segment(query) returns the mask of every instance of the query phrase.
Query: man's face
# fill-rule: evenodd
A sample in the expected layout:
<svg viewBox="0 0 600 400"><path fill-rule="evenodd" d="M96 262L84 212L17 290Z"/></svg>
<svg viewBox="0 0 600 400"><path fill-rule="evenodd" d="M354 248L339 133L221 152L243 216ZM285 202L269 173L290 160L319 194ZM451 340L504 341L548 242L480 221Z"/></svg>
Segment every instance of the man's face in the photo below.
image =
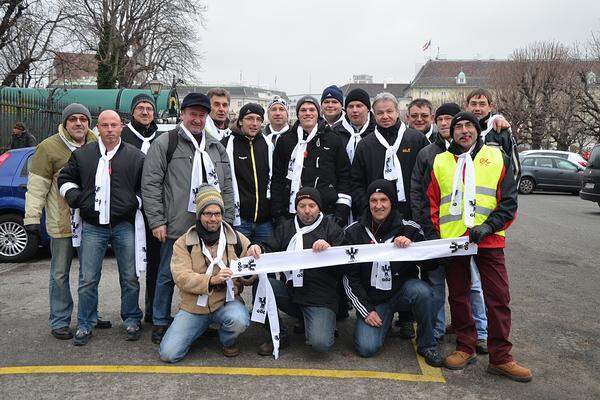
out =
<svg viewBox="0 0 600 400"><path fill-rule="evenodd" d="M456 144L465 152L469 150L475 142L477 137L477 130L475 126L472 122L468 121L460 121L454 126L453 139Z"/></svg>
<svg viewBox="0 0 600 400"><path fill-rule="evenodd" d="M120 138L122 129L122 122L119 116L116 112L102 112L99 117L97 125L100 137L102 141L106 147L111 147L115 146L118 142Z"/></svg>
<svg viewBox="0 0 600 400"><path fill-rule="evenodd" d="M399 112L397 108L395 103L389 100L383 100L376 103L374 107L374 113L377 124L383 128L389 128L395 124L399 117Z"/></svg>
<svg viewBox="0 0 600 400"><path fill-rule="evenodd" d="M227 120L229 109L229 104L228 100L226 96L213 96L210 100L211 106L211 110L210 114L211 118L215 121L221 122L225 122Z"/></svg>
<svg viewBox="0 0 600 400"><path fill-rule="evenodd" d="M147 102L140 102L134 107L132 114L133 118L139 123L144 126L149 126L154 118L154 109L151 103Z"/></svg>
<svg viewBox="0 0 600 400"><path fill-rule="evenodd" d="M321 103L321 107L324 117L332 119L340 114L342 109L342 104L338 100L331 98L327 98Z"/></svg>
<svg viewBox="0 0 600 400"><path fill-rule="evenodd" d="M467 104L466 110L474 114L478 119L482 119L491 113L492 109L491 105L488 100L485 96L481 96L477 97L472 97Z"/></svg>
<svg viewBox="0 0 600 400"><path fill-rule="evenodd" d="M208 112L206 109L200 106L193 106L191 107L187 107L181 110L181 117L183 125L193 134L199 135L205 127L206 119Z"/></svg>
<svg viewBox="0 0 600 400"><path fill-rule="evenodd" d="M427 133L431 126L433 118L433 115L430 109L426 106L421 107L413 106L409 108L407 118L408 125L412 128L424 133Z"/></svg>
<svg viewBox="0 0 600 400"><path fill-rule="evenodd" d="M389 215L391 211L391 202L389 198L383 193L379 192L375 192L370 196L369 201L369 205L373 220L378 223L384 222Z"/></svg>
<svg viewBox="0 0 600 400"><path fill-rule="evenodd" d="M17 137L19 137L22 133L23 131L17 128L13 128L12 130L12 134Z"/></svg>
<svg viewBox="0 0 600 400"><path fill-rule="evenodd" d="M200 220L201 224L207 231L211 232L215 232L220 228L222 221L222 214L221 209L218 205L212 204L204 209L200 215Z"/></svg>
<svg viewBox="0 0 600 400"><path fill-rule="evenodd" d="M81 141L86 135L89 128L89 122L87 118L84 114L71 114L67 119L65 128L73 139L77 141Z"/></svg>
<svg viewBox="0 0 600 400"><path fill-rule="evenodd" d="M309 132L317 125L318 113L316 106L313 104L308 102L304 102L301 106L298 111L298 116L299 122L303 129Z"/></svg>
<svg viewBox="0 0 600 400"><path fill-rule="evenodd" d="M436 124L438 128L438 130L441 136L446 140L450 140L450 128L451 122L453 117L449 115L441 115L436 118Z"/></svg>
<svg viewBox="0 0 600 400"><path fill-rule="evenodd" d="M308 225L312 224L317 220L320 210L316 202L310 199L302 199L297 203L296 210L298 217L303 224Z"/></svg>
<svg viewBox="0 0 600 400"><path fill-rule="evenodd" d="M247 114L240 122L240 126L242 133L246 136L253 138L261 131L261 127L263 120L259 115L255 114Z"/></svg>
<svg viewBox="0 0 600 400"><path fill-rule="evenodd" d="M273 104L268 111L268 117L270 124L278 127L283 126L287 123L288 119L288 115L286 109L283 105L279 104Z"/></svg>
<svg viewBox="0 0 600 400"><path fill-rule="evenodd" d="M366 123L369 111L366 105L359 101L351 101L346 108L346 113L352 125L362 127Z"/></svg>

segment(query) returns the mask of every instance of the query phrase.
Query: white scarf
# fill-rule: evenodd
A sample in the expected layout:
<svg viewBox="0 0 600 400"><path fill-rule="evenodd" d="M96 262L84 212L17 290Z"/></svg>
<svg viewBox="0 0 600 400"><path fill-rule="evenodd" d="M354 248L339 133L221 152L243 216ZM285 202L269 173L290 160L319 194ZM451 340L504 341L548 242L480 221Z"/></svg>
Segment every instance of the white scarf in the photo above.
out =
<svg viewBox="0 0 600 400"><path fill-rule="evenodd" d="M196 212L195 203L196 195L202 183L202 170L205 170L208 183L220 192L219 180L213 163L209 155L205 150L206 136L202 134L202 138L199 145L196 140L182 123L180 126L185 135L192 143L195 149L192 168L192 172L190 186L189 200L187 210L194 213Z"/></svg>
<svg viewBox="0 0 600 400"><path fill-rule="evenodd" d="M289 213L296 214L295 203L295 198L301 184L301 178L306 151L308 143L316 136L318 128L318 123L312 130L305 141L303 138L304 129L299 125L297 129L297 133L298 141L292 153L288 167L288 170L286 178L291 180L291 186L289 198Z"/></svg>
<svg viewBox="0 0 600 400"><path fill-rule="evenodd" d="M228 267L223 263L223 258L227 244L226 240L225 231L223 225L221 225L218 244L215 258L213 258L209 250L200 238L200 242L202 247L202 252L209 262L209 264L204 274L210 278L213 274L214 266L217 265L222 270ZM226 302L234 300L233 283L229 278L226 282L227 287L226 296ZM203 307L207 307L208 298L208 294L203 294L198 296L197 305Z"/></svg>
<svg viewBox="0 0 600 400"><path fill-rule="evenodd" d="M121 139L113 150L107 152L104 144L102 140L98 140L100 155L95 176L95 197L94 210L99 212L99 224L105 225L110 223L110 189L111 184L110 173L110 162L120 147L121 143Z"/></svg>
<svg viewBox="0 0 600 400"><path fill-rule="evenodd" d="M388 291L392 289L392 282L391 265L389 261L374 261L372 265L370 283L371 281L371 286L376 288L376 289ZM378 243L372 232L366 227L365 228L366 232L374 243ZM394 240L393 236L384 241L384 243L390 243Z"/></svg>
<svg viewBox="0 0 600 400"><path fill-rule="evenodd" d="M358 143L363 139L361 135L365 132L369 125L370 121L370 112L366 122L362 127L359 132L355 132L353 126L348 122L346 118L342 118L342 125L347 131L350 135L350 138L346 146L346 151L352 164L355 152Z"/></svg>
<svg viewBox="0 0 600 400"><path fill-rule="evenodd" d="M473 161L471 156L471 152L476 144L476 143L466 152L457 156L457 163L454 171L453 184L450 207L449 211L451 215L459 215L463 214L463 220L466 227L470 228L474 227L476 201L475 200L476 193L475 170ZM464 189L463 186L463 170L464 172Z"/></svg>
<svg viewBox="0 0 600 400"><path fill-rule="evenodd" d="M321 223L323 219L323 214L319 212L319 216L313 224L305 226L301 228L299 225L297 215L294 219L294 223L296 232L290 240L287 247L286 251L298 251L303 249L303 235L311 232L315 230ZM301 269L294 270L285 272L286 278L286 282L292 279L294 287L303 287L303 270Z"/></svg>
<svg viewBox="0 0 600 400"><path fill-rule="evenodd" d="M432 123L429 130L425 135L428 141L431 143L432 141L431 137L433 133L434 125L433 123Z"/></svg>
<svg viewBox="0 0 600 400"><path fill-rule="evenodd" d="M273 346L273 355L276 360L279 356L280 338L279 334L280 330L277 306L273 290L268 278L267 274L259 274L258 276L259 280L253 305L251 319L252 321L264 324L266 315L269 317L269 324Z"/></svg>
<svg viewBox="0 0 600 400"><path fill-rule="evenodd" d="M490 116L487 122L487 129L481 132L480 135L481 138L483 143L485 143L485 138L488 133L493 130L493 126L494 120L495 120L500 117L500 114L496 114L491 116Z"/></svg>
<svg viewBox="0 0 600 400"><path fill-rule="evenodd" d="M138 209L136 210L134 226L135 234L135 258L136 274L139 279L141 273L146 271L147 261L146 236L146 229L142 212L141 211L142 204L142 200L139 196L135 196L138 201Z"/></svg>
<svg viewBox="0 0 600 400"><path fill-rule="evenodd" d="M137 137L142 141L142 145L140 149L144 154L147 154L149 147L150 149L151 142L155 137L156 136L156 132L155 132L151 135L149 137L145 137L138 132L133 126L131 122L127 124L127 126L135 135Z"/></svg>
<svg viewBox="0 0 600 400"><path fill-rule="evenodd" d="M284 127L278 131L273 129L273 128L270 124L269 127L271 133L270 134L266 136L269 142L273 144L274 145L276 144L281 134L286 131L289 130L289 125L286 123Z"/></svg>
<svg viewBox="0 0 600 400"><path fill-rule="evenodd" d="M230 136L231 132L230 128L221 129L217 127L213 119L212 119L209 114L207 117L204 131L209 133L210 134L216 139L220 141L224 138Z"/></svg>
<svg viewBox="0 0 600 400"><path fill-rule="evenodd" d="M398 132L396 140L393 145L390 146L383 136L381 135L376 126L374 133L380 144L386 148L385 162L383 168L383 174L385 179L391 181L396 180L396 185L398 200L400 202L405 202L406 200L401 164L397 154L406 128L405 124L401 122L401 125Z"/></svg>

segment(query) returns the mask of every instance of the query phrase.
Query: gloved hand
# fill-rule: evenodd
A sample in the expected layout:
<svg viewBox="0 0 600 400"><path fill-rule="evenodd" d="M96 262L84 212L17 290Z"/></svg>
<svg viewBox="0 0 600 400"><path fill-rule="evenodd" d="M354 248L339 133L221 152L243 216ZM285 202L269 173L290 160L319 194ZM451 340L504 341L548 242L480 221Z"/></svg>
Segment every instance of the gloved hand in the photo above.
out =
<svg viewBox="0 0 600 400"><path fill-rule="evenodd" d="M335 220L340 227L344 228L347 226L349 217L351 210L347 205L343 204L336 204L336 208L334 214Z"/></svg>
<svg viewBox="0 0 600 400"><path fill-rule="evenodd" d="M29 225L24 225L24 227L26 231L27 232L34 235L39 235L40 231L40 224L27 224Z"/></svg>
<svg viewBox="0 0 600 400"><path fill-rule="evenodd" d="M469 238L470 242L474 242L472 243L478 244L487 236L493 233L492 227L487 224L484 223L482 224L474 227L470 229Z"/></svg>

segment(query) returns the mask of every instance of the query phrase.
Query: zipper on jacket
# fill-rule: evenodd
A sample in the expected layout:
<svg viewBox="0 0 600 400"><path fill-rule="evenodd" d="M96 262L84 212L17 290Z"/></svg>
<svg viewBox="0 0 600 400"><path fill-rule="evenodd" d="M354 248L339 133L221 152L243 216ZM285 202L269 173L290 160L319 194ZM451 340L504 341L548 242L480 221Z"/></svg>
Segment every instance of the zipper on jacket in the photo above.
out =
<svg viewBox="0 0 600 400"><path fill-rule="evenodd" d="M315 188L317 188L317 185L319 178L318 176L315 180L314 187Z"/></svg>
<svg viewBox="0 0 600 400"><path fill-rule="evenodd" d="M259 203L259 192L257 175L255 158L253 148L253 142L252 140L248 143L250 143L250 151L252 167L254 181L255 187L255 204L254 221L252 222L256 223L257 222Z"/></svg>
<svg viewBox="0 0 600 400"><path fill-rule="evenodd" d="M317 157L316 160L316 168L319 168L319 157Z"/></svg>

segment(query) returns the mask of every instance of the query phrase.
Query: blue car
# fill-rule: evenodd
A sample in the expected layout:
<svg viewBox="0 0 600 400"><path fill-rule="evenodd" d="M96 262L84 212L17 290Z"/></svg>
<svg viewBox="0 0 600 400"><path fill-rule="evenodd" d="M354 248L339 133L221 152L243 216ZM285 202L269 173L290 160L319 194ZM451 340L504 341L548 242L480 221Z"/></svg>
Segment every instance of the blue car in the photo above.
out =
<svg viewBox="0 0 600 400"><path fill-rule="evenodd" d="M42 216L40 236L32 235L24 230L23 219L25 212L25 194L27 189L28 169L35 147L31 147L11 150L0 155L0 262L22 262L30 259L35 256L40 246L46 246L50 241L45 229L44 217Z"/></svg>

